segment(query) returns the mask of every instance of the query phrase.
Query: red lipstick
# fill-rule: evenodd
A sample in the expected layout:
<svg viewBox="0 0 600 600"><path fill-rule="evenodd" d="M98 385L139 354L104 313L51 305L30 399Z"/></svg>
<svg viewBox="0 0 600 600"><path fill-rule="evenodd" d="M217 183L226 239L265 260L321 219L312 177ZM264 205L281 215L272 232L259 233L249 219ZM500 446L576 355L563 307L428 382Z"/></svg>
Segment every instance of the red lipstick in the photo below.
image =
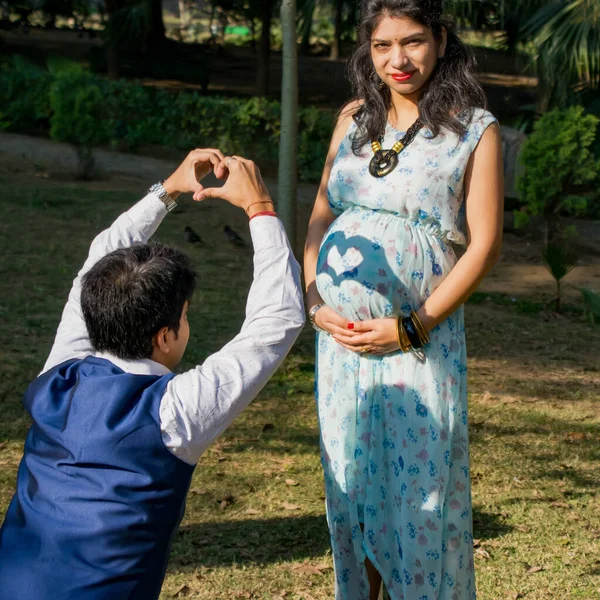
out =
<svg viewBox="0 0 600 600"><path fill-rule="evenodd" d="M410 72L412 73L404 73L392 74L392 77L395 81L400 82L405 82L412 78L415 72Z"/></svg>

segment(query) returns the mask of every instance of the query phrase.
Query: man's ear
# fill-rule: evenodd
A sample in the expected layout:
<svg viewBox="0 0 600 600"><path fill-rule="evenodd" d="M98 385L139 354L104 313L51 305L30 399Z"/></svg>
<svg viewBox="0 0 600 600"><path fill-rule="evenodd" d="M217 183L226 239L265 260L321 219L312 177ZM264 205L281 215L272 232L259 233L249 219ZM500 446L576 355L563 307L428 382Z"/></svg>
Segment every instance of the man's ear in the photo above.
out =
<svg viewBox="0 0 600 600"><path fill-rule="evenodd" d="M170 351L170 347L168 341L168 327L163 327L156 333L153 339L153 344L156 349L165 354L168 354Z"/></svg>
<svg viewBox="0 0 600 600"><path fill-rule="evenodd" d="M442 27L442 31L441 40L438 50L438 59L444 57L446 52L447 43L448 35L447 29L444 27Z"/></svg>

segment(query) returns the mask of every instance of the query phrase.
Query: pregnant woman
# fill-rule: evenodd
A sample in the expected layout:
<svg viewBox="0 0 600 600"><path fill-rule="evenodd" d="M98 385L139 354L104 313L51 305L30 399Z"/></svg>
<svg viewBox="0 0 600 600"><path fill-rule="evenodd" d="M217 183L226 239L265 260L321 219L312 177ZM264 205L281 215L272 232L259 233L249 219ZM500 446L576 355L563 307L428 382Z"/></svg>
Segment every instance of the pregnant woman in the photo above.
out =
<svg viewBox="0 0 600 600"><path fill-rule="evenodd" d="M310 224L304 255L309 315L318 331L316 389L328 514L335 569L337 600L375 600L383 583L392 600L470 600L475 598L467 413L466 353L462 305L500 256L503 206L501 145L497 121L484 109L485 97L472 75L473 59L443 18L441 0L365 0L351 73L356 99L342 110L336 126ZM466 247L458 260L452 246Z"/></svg>

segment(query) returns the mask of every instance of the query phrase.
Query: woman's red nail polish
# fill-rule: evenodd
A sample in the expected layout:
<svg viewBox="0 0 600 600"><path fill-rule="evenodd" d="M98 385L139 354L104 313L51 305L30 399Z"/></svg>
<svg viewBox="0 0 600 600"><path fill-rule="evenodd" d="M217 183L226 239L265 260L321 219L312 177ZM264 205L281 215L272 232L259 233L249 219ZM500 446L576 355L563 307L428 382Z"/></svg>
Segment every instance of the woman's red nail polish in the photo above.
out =
<svg viewBox="0 0 600 600"><path fill-rule="evenodd" d="M347 327L349 330L353 330L354 328L354 323L349 323L348 322Z"/></svg>

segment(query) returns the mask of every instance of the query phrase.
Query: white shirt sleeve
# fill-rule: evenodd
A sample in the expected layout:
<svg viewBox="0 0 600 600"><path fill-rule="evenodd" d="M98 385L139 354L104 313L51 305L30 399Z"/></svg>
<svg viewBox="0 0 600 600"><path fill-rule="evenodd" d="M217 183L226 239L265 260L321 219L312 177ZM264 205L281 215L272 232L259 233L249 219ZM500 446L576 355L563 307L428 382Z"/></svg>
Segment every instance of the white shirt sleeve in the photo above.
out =
<svg viewBox="0 0 600 600"><path fill-rule="evenodd" d="M196 464L200 456L215 439L220 436L239 414L256 396L283 361L303 327L305 320L300 278L300 268L292 253L285 231L279 219L269 216L260 216L249 222L254 248L254 276L247 302L246 317L239 334L223 348L194 369L173 378L169 383L160 407L160 420L165 446L180 459L190 464Z"/></svg>
<svg viewBox="0 0 600 600"><path fill-rule="evenodd" d="M110 227L98 235L92 242L87 260L75 279L64 310L51 351L44 367L42 373L67 360L86 357L94 352L90 342L80 303L82 277L99 260L112 251L139 243L146 243L156 230L167 213L165 205L154 194L149 194L118 218Z"/></svg>

